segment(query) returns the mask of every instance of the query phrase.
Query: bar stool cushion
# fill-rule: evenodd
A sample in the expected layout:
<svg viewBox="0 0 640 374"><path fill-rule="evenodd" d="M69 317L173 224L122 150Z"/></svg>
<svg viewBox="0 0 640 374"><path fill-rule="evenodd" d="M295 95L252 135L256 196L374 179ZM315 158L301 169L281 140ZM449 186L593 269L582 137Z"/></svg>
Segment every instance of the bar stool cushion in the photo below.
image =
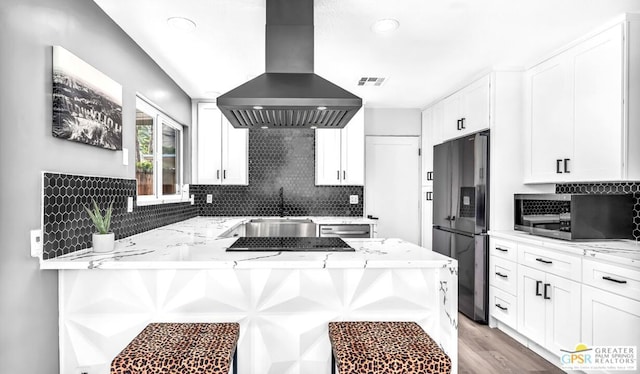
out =
<svg viewBox="0 0 640 374"><path fill-rule="evenodd" d="M239 323L150 323L114 359L111 364L111 374L148 373L228 373L233 355L236 349L239 333Z"/></svg>
<svg viewBox="0 0 640 374"><path fill-rule="evenodd" d="M329 322L329 334L334 357L338 364L339 372L352 374L359 373L394 374L451 373L451 360L421 327L413 322Z"/></svg>

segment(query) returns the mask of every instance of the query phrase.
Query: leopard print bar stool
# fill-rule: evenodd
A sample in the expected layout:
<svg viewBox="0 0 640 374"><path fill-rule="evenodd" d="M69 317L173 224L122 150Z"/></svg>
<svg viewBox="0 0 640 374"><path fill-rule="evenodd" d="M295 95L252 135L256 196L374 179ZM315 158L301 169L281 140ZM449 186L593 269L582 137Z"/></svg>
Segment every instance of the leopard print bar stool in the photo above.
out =
<svg viewBox="0 0 640 374"><path fill-rule="evenodd" d="M336 373L336 359L339 374L367 373L386 374L414 374L451 373L451 360L418 324L411 322L329 322L329 336L332 347L332 374Z"/></svg>
<svg viewBox="0 0 640 374"><path fill-rule="evenodd" d="M233 374L237 374L237 345L239 334L239 323L150 323L114 359L111 364L111 374L154 373L173 373L177 374L194 373L228 373L233 360Z"/></svg>

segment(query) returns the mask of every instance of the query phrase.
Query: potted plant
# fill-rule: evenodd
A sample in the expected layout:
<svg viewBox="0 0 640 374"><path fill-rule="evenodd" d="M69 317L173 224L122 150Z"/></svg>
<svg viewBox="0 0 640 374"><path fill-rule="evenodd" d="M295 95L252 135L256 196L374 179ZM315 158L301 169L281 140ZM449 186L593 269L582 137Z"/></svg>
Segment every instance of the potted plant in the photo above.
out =
<svg viewBox="0 0 640 374"><path fill-rule="evenodd" d="M103 215L95 200L92 197L93 209L89 209L86 205L84 206L95 227L97 232L92 234L93 252L110 252L114 250L115 237L114 233L109 231L110 229L113 206L113 199Z"/></svg>

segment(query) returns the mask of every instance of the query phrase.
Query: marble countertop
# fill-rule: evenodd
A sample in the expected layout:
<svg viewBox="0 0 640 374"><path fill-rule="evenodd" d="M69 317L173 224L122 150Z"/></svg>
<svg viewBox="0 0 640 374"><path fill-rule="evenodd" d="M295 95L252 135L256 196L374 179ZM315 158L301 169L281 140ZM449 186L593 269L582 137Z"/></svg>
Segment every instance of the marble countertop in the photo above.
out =
<svg viewBox="0 0 640 374"><path fill-rule="evenodd" d="M494 237L521 242L552 249L601 260L640 268L640 242L629 240L584 241L567 241L556 239L536 236L523 232L511 230L512 231L490 231L489 235Z"/></svg>
<svg viewBox="0 0 640 374"><path fill-rule="evenodd" d="M243 217L196 217L184 221L159 228L116 241L116 249L109 253L95 253L88 249L40 262L41 269L207 269L226 268L245 269L268 268L413 268L457 267L457 261L400 239L343 239L356 250L352 252L224 252L238 238L225 238L221 236L251 218ZM377 223L369 219L344 217L311 217L316 224L330 223L334 224Z"/></svg>

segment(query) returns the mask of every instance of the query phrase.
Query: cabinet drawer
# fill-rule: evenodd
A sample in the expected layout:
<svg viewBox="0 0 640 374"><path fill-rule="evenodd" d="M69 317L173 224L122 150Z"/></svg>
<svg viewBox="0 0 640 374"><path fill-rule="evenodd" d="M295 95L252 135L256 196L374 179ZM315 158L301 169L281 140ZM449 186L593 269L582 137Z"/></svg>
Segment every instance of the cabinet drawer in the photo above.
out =
<svg viewBox="0 0 640 374"><path fill-rule="evenodd" d="M517 252L518 244L514 242L499 239L495 239L491 238L490 243L490 255L506 259L510 261L517 262Z"/></svg>
<svg viewBox="0 0 640 374"><path fill-rule="evenodd" d="M490 285L500 289L513 295L515 295L517 291L517 266L515 262L509 261L495 256L491 256L490 261Z"/></svg>
<svg viewBox="0 0 640 374"><path fill-rule="evenodd" d="M519 245L518 263L556 275L574 280L579 282L581 279L581 257L562 253L552 250L525 245Z"/></svg>
<svg viewBox="0 0 640 374"><path fill-rule="evenodd" d="M491 315L505 324L517 330L517 317L516 308L517 302L516 297L505 292L496 287L491 287L491 294L490 305Z"/></svg>
<svg viewBox="0 0 640 374"><path fill-rule="evenodd" d="M636 300L640 300L640 271L605 263L601 263L596 261L585 259L583 262L583 283Z"/></svg>

